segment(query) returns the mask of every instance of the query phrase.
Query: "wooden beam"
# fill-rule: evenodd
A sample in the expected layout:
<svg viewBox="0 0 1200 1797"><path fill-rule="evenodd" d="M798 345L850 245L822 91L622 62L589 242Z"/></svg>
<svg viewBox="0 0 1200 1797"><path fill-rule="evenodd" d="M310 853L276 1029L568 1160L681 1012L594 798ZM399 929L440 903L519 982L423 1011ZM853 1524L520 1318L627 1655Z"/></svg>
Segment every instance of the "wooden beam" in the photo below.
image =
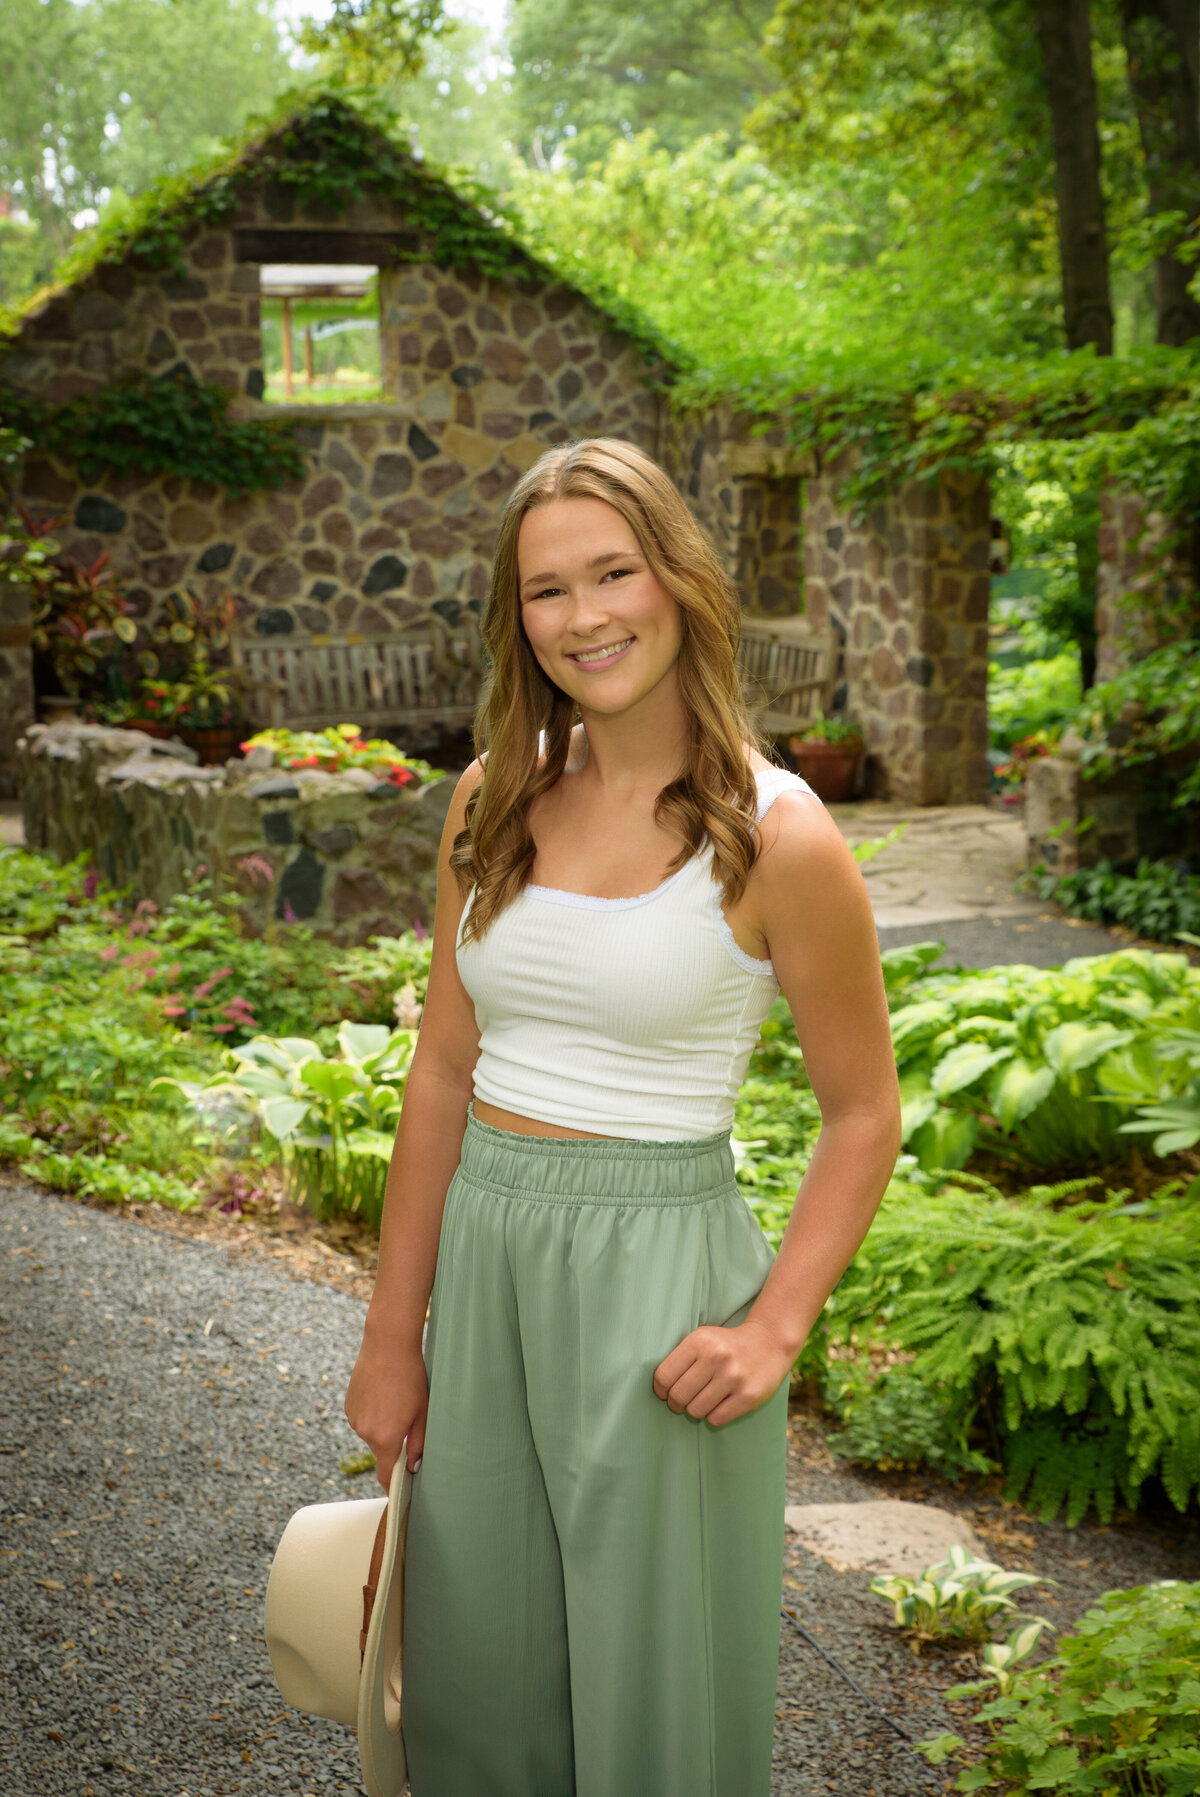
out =
<svg viewBox="0 0 1200 1797"><path fill-rule="evenodd" d="M415 232L365 233L345 230L281 229L254 227L236 227L234 231L235 256L238 261L263 264L334 265L339 264L385 266L410 258L420 250L421 240Z"/></svg>
<svg viewBox="0 0 1200 1797"><path fill-rule="evenodd" d="M293 395L293 375L294 377L292 307L290 298L285 296L281 302L283 382L285 399L291 399Z"/></svg>

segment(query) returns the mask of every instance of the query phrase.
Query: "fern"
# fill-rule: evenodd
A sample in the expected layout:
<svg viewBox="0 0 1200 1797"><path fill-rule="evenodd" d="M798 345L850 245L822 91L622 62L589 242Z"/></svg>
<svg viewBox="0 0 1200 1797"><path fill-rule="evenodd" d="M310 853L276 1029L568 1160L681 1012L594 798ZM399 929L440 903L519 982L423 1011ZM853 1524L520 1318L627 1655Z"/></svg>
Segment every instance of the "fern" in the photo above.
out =
<svg viewBox="0 0 1200 1797"><path fill-rule="evenodd" d="M1028 1489L1028 1501L1047 1519L1066 1507L1068 1522L1077 1522L1091 1504L1107 1522L1118 1495L1132 1508L1147 1477L1159 1476L1173 1504L1182 1511L1200 1486L1200 1213L1182 1202L1165 1200L1155 1209L1124 1203L1124 1194L1052 1208L1066 1188L1044 1188L1035 1202L1012 1201L974 1180L978 1189L930 1193L895 1183L858 1257L844 1275L830 1307L831 1336L864 1348L881 1341L910 1353L906 1376L937 1392L945 1429L966 1448L962 1427L977 1411L990 1418L1013 1497ZM844 1385L844 1421L865 1394L851 1382Z"/></svg>

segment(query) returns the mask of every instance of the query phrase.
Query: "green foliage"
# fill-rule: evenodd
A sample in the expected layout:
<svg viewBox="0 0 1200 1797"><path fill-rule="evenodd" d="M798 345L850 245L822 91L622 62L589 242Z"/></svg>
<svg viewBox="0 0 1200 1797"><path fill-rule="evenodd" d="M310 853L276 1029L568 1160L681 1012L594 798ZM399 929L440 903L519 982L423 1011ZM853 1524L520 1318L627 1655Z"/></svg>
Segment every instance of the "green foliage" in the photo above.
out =
<svg viewBox="0 0 1200 1797"><path fill-rule="evenodd" d="M629 0L515 0L510 29L515 119L523 146L543 163L566 157L579 168L601 161L612 143L651 127L672 150L680 149L700 133L718 130L737 133L744 108L771 88L775 81L762 53L762 35L771 13L771 0L660 0L652 7L629 4Z"/></svg>
<svg viewBox="0 0 1200 1797"><path fill-rule="evenodd" d="M455 28L456 21L448 16L440 0L334 0L331 14L321 21L302 19L296 37L301 49L322 58L325 72L350 90L375 91L383 81L406 81L419 73L424 64L428 40Z"/></svg>
<svg viewBox="0 0 1200 1797"><path fill-rule="evenodd" d="M1085 778L1106 778L1126 770L1143 770L1148 778L1162 780L1164 770L1153 764L1172 758L1171 805L1178 807L1200 803L1200 640L1188 638L1159 647L1108 681L1093 687L1070 723L1082 740L1080 759Z"/></svg>
<svg viewBox="0 0 1200 1797"><path fill-rule="evenodd" d="M477 270L496 279L520 283L539 271L516 238L514 224L489 191L460 178L452 186L440 173L413 159L409 146L390 136L396 120L363 96L293 90L282 96L273 114L257 122L249 135L211 164L155 183L82 237L55 273L59 285L79 280L98 266L126 261L149 270L183 274L186 237L198 228L227 222L247 186L272 180L288 191L300 207L339 214L370 193L395 201L421 242L409 255L449 268ZM0 329L18 330L21 316L10 316Z"/></svg>
<svg viewBox="0 0 1200 1797"><path fill-rule="evenodd" d="M278 765L289 768L309 767L331 772L353 767L363 767L378 772L381 779L389 778L399 787L428 783L444 777L444 772L420 758L407 755L386 739L366 739L357 725L343 724L318 731L294 731L281 727L262 730L251 737L242 745L245 750L266 746L273 751Z"/></svg>
<svg viewBox="0 0 1200 1797"><path fill-rule="evenodd" d="M0 184L33 219L52 262L75 236L73 220L83 208L103 205L106 193L134 190L166 172L177 172L215 151L227 133L240 130L251 113L269 103L290 74L278 27L267 0L90 0L83 6L68 0L8 0L0 13L0 66L11 74L0 90Z"/></svg>
<svg viewBox="0 0 1200 1797"><path fill-rule="evenodd" d="M226 1054L224 1070L203 1087L180 1081L180 1089L192 1100L225 1093L245 1107L281 1146L291 1191L318 1215L357 1212L375 1228L379 1226L387 1170L415 1040L414 1030L342 1022L337 1034L338 1056L327 1058L313 1040L260 1036Z"/></svg>
<svg viewBox="0 0 1200 1797"><path fill-rule="evenodd" d="M1078 709L1081 695L1079 652L1066 651L1049 658L1005 668L991 663L988 672L988 719L989 745L998 753L1011 755L1017 745L1035 735L1047 739L1060 736L1065 725Z"/></svg>
<svg viewBox="0 0 1200 1797"><path fill-rule="evenodd" d="M1110 956L1073 959L1058 970L1016 966L928 975L916 999L893 1010L892 1030L902 1097L904 1142L923 1168L961 1168L973 1154L1015 1160L1031 1167L1066 1171L1119 1159L1130 1147L1120 1130L1135 1106L1123 1051L1140 1066L1158 1066L1158 1050L1175 1032L1200 1024L1200 973L1183 956L1126 949Z"/></svg>
<svg viewBox="0 0 1200 1797"><path fill-rule="evenodd" d="M1106 859L1063 877L1046 871L1036 878L1036 890L1042 899L1051 899L1074 916L1105 924L1116 923L1153 940L1168 943L1183 932L1200 932L1200 878L1169 861L1153 861L1143 856L1132 874L1118 873Z"/></svg>
<svg viewBox="0 0 1200 1797"><path fill-rule="evenodd" d="M865 1243L826 1307L831 1339L853 1344L860 1357L873 1345L889 1345L908 1357L906 1374L939 1395L948 1437L964 1447L978 1418L1007 1470L1007 1496L1024 1499L1046 1519L1062 1510L1073 1527L1093 1504L1103 1520L1110 1521L1118 1493L1133 1508L1145 1479L1157 1475L1175 1507L1184 1511L1200 1481L1200 1211L1168 1192L1153 1204L1131 1204L1124 1192L1085 1202L1072 1186L1035 1190L1012 1202L981 1181L933 1191L900 1177L894 1182Z"/></svg>
<svg viewBox="0 0 1200 1797"><path fill-rule="evenodd" d="M195 1181L211 1170L215 1142L237 1122L215 1105L199 1118L189 1116L169 1086L151 1086L160 1077L199 1086L218 1069L219 1048L269 1030L288 1034L314 1030L325 1040L347 1016L380 1025L394 1015L397 999L395 974L404 972L411 1009L427 978L428 948L410 934L389 951L379 948L347 955L298 927L280 944L241 936L233 896L216 901L203 881L160 908L146 901L133 908L100 885L81 860L63 867L41 856L8 849L0 854L0 973L6 997L0 1013L0 1107L17 1139L16 1158L39 1152L26 1138L40 1139L46 1150L38 1176L75 1184L86 1174L118 1181L132 1170ZM338 969L343 954L351 970L344 978Z"/></svg>
<svg viewBox="0 0 1200 1797"><path fill-rule="evenodd" d="M864 741L861 726L848 718L833 716L814 720L800 731L801 740L821 741L851 745L861 745Z"/></svg>
<svg viewBox="0 0 1200 1797"><path fill-rule="evenodd" d="M184 1212L198 1208L204 1200L196 1186L173 1175L90 1153L56 1151L40 1138L24 1138L17 1147L20 1134L0 1115L0 1160L16 1158L20 1172L61 1190L75 1193L83 1198L110 1204L153 1203Z"/></svg>
<svg viewBox="0 0 1200 1797"><path fill-rule="evenodd" d="M974 1556L959 1544L952 1544L945 1559L929 1567L916 1579L899 1576L877 1576L871 1580L870 1591L891 1603L896 1626L910 1632L918 1642L929 1640L961 1640L981 1645L990 1638L992 1624L1005 1612L1014 1612L1013 1592L1045 1581L1038 1575L1007 1571L998 1565ZM1025 1651L1030 1651L1048 1623L1036 1618L1042 1627L1033 1631Z"/></svg>
<svg viewBox="0 0 1200 1797"><path fill-rule="evenodd" d="M1023 1794L1041 1790L1099 1797L1192 1797L1200 1787L1200 1584L1172 1580L1106 1593L1060 1641L1057 1654L1037 1666L1019 1670L997 1697L988 1679L950 1689L948 1698L991 1696L973 1719L973 1727L987 1730L981 1754L956 1734L944 1734L917 1744L932 1765L971 1753L953 1788L963 1792L990 1790Z"/></svg>
<svg viewBox="0 0 1200 1797"><path fill-rule="evenodd" d="M986 1474L996 1469L996 1462L966 1439L973 1416L964 1421L953 1394L937 1388L902 1364L875 1368L859 1360L835 1358L824 1364L825 1338L811 1350L817 1357L800 1370L818 1377L823 1401L841 1421L841 1428L824 1438L832 1453L884 1470L911 1469L924 1465L953 1482L967 1473Z"/></svg>
<svg viewBox="0 0 1200 1797"><path fill-rule="evenodd" d="M74 461L86 481L95 481L106 468L119 475L169 473L222 487L234 497L283 484L303 474L306 458L285 424L261 420L235 422L227 416L231 396L221 388L201 386L186 377L152 378L137 371L60 406L49 406L0 388L0 424L19 429L39 447Z"/></svg>

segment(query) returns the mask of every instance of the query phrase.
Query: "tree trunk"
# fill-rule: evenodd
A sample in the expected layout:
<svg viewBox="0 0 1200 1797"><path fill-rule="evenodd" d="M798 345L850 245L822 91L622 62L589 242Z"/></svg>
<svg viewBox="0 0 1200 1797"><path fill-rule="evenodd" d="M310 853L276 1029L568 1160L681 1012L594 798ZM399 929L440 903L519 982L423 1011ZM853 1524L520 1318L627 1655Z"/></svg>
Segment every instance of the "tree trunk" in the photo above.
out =
<svg viewBox="0 0 1200 1797"><path fill-rule="evenodd" d="M1200 0L1121 0L1122 31L1145 161L1151 214L1182 213L1181 225L1154 264L1158 342L1177 346L1200 334L1200 304L1187 290L1195 265L1177 259L1178 246L1193 238L1200 215Z"/></svg>
<svg viewBox="0 0 1200 1797"><path fill-rule="evenodd" d="M1088 0L1035 0L1035 27L1041 48L1052 122L1064 315L1068 346L1073 349L1092 343L1100 355L1112 354L1113 319L1109 287L1106 232L1100 182L1100 154Z"/></svg>

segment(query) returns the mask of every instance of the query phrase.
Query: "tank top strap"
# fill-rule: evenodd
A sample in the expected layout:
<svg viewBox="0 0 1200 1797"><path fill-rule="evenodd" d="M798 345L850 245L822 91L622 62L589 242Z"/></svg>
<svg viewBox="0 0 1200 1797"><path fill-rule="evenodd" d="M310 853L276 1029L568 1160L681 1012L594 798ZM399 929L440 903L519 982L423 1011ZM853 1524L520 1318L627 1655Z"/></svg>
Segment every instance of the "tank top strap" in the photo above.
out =
<svg viewBox="0 0 1200 1797"><path fill-rule="evenodd" d="M794 790L812 794L813 790L803 778L787 769L774 766L756 771L756 781L758 792L758 821L762 820L778 796L785 791Z"/></svg>

